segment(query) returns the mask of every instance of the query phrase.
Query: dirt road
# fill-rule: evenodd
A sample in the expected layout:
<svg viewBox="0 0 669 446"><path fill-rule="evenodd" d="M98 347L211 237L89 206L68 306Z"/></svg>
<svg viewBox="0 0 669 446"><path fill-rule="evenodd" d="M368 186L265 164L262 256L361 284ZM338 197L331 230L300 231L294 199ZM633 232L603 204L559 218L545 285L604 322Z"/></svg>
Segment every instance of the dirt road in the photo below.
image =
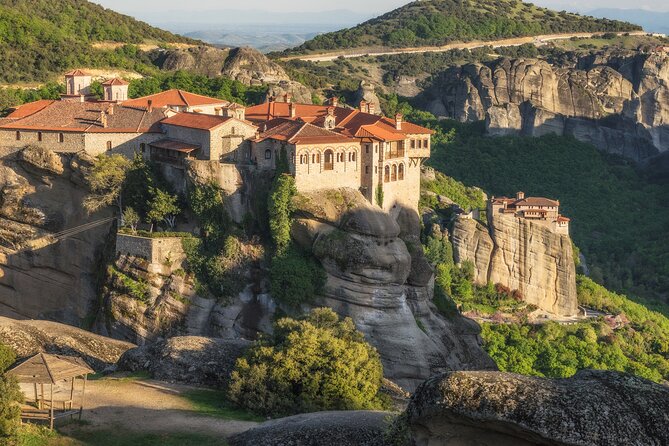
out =
<svg viewBox="0 0 669 446"><path fill-rule="evenodd" d="M298 56L292 56L281 59L284 60L299 60L317 62L323 62L335 60L340 57L349 58L356 58L360 57L433 52L433 53L444 52L456 49L473 49L488 46L495 48L517 46L530 43L537 45L544 45L550 41L570 39L574 37L587 38L602 34L602 32L595 33L577 33L544 35L515 38L492 41L475 41L464 43L455 43L442 46L434 46L394 49L380 49L376 48L360 49L354 49L349 52L344 51ZM648 33L641 31L629 32L630 35L644 35ZM618 35L628 34L629 33L615 33Z"/></svg>

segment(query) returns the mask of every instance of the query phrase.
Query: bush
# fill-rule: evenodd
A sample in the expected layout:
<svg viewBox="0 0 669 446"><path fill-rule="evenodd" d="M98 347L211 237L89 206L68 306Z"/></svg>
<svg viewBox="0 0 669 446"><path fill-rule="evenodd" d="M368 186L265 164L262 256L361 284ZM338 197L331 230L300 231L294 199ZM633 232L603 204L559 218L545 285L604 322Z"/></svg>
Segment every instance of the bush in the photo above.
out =
<svg viewBox="0 0 669 446"><path fill-rule="evenodd" d="M0 344L0 373L1 373L8 369L16 360L16 355L14 351L9 347L1 343Z"/></svg>
<svg viewBox="0 0 669 446"><path fill-rule="evenodd" d="M3 372L16 361L16 356L13 350L0 343L0 444L12 444L10 441L16 434L20 421L20 406L17 404L23 401L23 396L17 383L14 379Z"/></svg>
<svg viewBox="0 0 669 446"><path fill-rule="evenodd" d="M290 243L290 233L292 221L291 216L293 210L292 200L297 192L294 179L290 174L282 174L277 177L274 183L268 199L269 221L269 225L273 241L279 255L287 249Z"/></svg>
<svg viewBox="0 0 669 446"><path fill-rule="evenodd" d="M234 403L248 410L264 415L281 416L299 413L326 410L361 410L380 409L384 407L379 394L383 375L382 365L377 351L365 341L362 334L356 330L350 317L341 321L331 309L321 308L313 311L303 320L281 319L274 325L274 335L251 348L244 357L239 359L231 377L229 396Z"/></svg>
<svg viewBox="0 0 669 446"><path fill-rule="evenodd" d="M310 302L322 289L326 281L326 274L319 262L309 254L291 246L285 253L275 256L272 260L270 274L271 283L270 288L273 297L279 301L291 306L298 306L303 303Z"/></svg>

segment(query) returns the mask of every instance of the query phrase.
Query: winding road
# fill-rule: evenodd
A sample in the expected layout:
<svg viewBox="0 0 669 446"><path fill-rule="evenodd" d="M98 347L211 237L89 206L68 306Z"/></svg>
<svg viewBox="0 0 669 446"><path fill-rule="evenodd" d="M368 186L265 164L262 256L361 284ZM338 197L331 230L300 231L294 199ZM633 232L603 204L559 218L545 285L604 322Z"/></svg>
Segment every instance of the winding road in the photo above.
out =
<svg viewBox="0 0 669 446"><path fill-rule="evenodd" d="M421 53L434 53L445 52L457 49L474 49L489 46L494 48L518 46L525 44L534 44L538 46L544 45L551 41L562 40L573 38L589 38L597 35L601 35L604 32L597 32L593 33L582 33L552 34L514 38L491 41L478 41L453 43L448 45L405 48L395 49L380 48L352 49L349 51L342 51L305 55L290 56L280 59L285 61L294 60L298 60L316 62L325 62L334 60L340 57L348 59L370 56L376 56ZM633 32L625 32L615 33L618 35L628 34L634 36L646 35L650 33L642 31L635 31Z"/></svg>

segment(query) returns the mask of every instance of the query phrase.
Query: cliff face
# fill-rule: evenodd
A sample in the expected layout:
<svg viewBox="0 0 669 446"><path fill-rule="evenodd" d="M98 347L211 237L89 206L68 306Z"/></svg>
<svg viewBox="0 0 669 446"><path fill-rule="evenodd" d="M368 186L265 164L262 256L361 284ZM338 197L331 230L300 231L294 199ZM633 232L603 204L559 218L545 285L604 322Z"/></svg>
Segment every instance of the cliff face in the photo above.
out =
<svg viewBox="0 0 669 446"><path fill-rule="evenodd" d="M456 220L453 232L453 240L454 254L456 262L472 261L475 266L475 283L482 285L489 283L501 284L513 290L518 290L525 301L555 315L566 316L578 314L578 306L576 290L576 275L572 251L572 243L569 236L557 233L544 224L508 215L499 215L489 219L489 228L473 220L460 218Z"/></svg>
<svg viewBox="0 0 669 446"><path fill-rule="evenodd" d="M224 76L238 81L248 86L265 84L269 86L268 95L280 98L288 93L292 95L294 101L302 103L312 103L311 91L306 87L298 82L292 81L283 68L255 49L249 48L236 48L229 50L220 49L206 46L183 49L174 49L156 52L153 57L155 61L163 70L186 70L207 76Z"/></svg>
<svg viewBox="0 0 669 446"><path fill-rule="evenodd" d="M531 59L501 59L489 64L470 64L446 70L424 94L429 110L439 116L444 116L463 121L484 120L491 135L519 134L537 136L549 133L572 135L583 141L590 142L602 150L640 161L669 150L669 56L665 53L626 53L583 57L570 66L554 66L543 60Z"/></svg>
<svg viewBox="0 0 669 446"><path fill-rule="evenodd" d="M298 205L302 217L297 219L293 228L293 238L304 247L312 250L322 263L327 273L327 285L315 304L329 306L344 316L350 316L367 338L378 350L382 359L386 376L408 390L413 390L423 380L441 370L476 369L493 369L495 365L479 345L479 328L475 323L459 316L448 318L439 315L431 302L433 287L433 272L420 250L418 217L407 210L395 210L391 216L369 206L357 191L343 189L326 193L300 196Z"/></svg>
<svg viewBox="0 0 669 446"><path fill-rule="evenodd" d="M90 314L97 295L97 281L102 253L113 223L107 222L59 241L50 238L51 234L89 222L103 220L111 215L106 211L89 216L81 205L87 192L82 180L82 173L91 161L81 156L59 156L42 149L31 149L20 152L6 153L0 160L0 315L19 316L38 319L52 319L78 326Z"/></svg>

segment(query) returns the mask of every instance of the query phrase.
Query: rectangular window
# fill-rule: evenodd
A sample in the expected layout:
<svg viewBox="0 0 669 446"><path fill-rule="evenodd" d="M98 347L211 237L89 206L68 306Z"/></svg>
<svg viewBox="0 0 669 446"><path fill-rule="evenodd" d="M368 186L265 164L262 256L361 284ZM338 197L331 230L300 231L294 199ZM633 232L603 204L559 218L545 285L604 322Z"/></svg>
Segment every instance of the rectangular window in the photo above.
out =
<svg viewBox="0 0 669 446"><path fill-rule="evenodd" d="M375 174L378 174L378 166L375 166Z"/></svg>
<svg viewBox="0 0 669 446"><path fill-rule="evenodd" d="M63 143L64 141L64 135L65 134L61 133L59 135L59 143Z"/></svg>
<svg viewBox="0 0 669 446"><path fill-rule="evenodd" d="M423 142L424 148L426 148L426 150L429 146L429 140L427 139L426 138Z"/></svg>
<svg viewBox="0 0 669 446"><path fill-rule="evenodd" d="M21 133L20 131L16 131L16 140L19 141L21 140Z"/></svg>
<svg viewBox="0 0 669 446"><path fill-rule="evenodd" d="M365 174L369 174L369 166L365 166Z"/></svg>
<svg viewBox="0 0 669 446"><path fill-rule="evenodd" d="M416 148L416 140L412 139L411 142L411 148L414 149Z"/></svg>
<svg viewBox="0 0 669 446"><path fill-rule="evenodd" d="M37 137L38 141L41 142L42 142L43 139L42 132L38 132Z"/></svg>
<svg viewBox="0 0 669 446"><path fill-rule="evenodd" d="M106 147L107 145L107 150L110 151L112 150L112 141L107 141Z"/></svg>
<svg viewBox="0 0 669 446"><path fill-rule="evenodd" d="M365 146L366 154L369 154L369 145L367 145Z"/></svg>

